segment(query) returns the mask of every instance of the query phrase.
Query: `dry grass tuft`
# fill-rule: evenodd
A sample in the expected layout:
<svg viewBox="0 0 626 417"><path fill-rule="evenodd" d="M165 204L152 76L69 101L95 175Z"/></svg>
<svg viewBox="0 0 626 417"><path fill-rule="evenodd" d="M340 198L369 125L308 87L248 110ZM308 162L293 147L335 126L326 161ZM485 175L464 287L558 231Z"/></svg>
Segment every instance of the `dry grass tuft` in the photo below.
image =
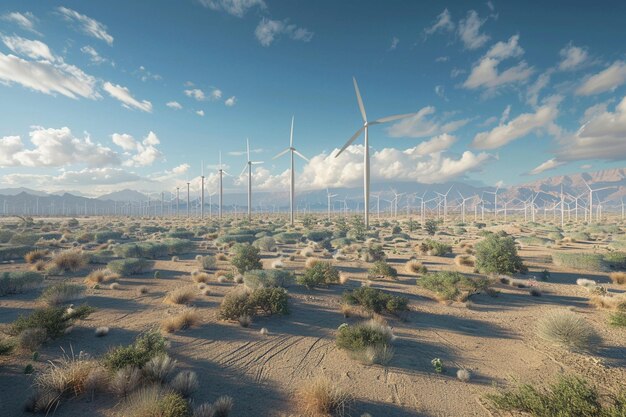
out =
<svg viewBox="0 0 626 417"><path fill-rule="evenodd" d="M598 308L612 310L626 310L626 296L622 295L617 296L609 295L605 295L600 294L596 295L593 295L588 302Z"/></svg>
<svg viewBox="0 0 626 417"><path fill-rule="evenodd" d="M54 255L52 262L58 270L63 271L75 272L83 268L88 264L88 260L86 255L82 252L78 250L71 249L71 250L62 251Z"/></svg>
<svg viewBox="0 0 626 417"><path fill-rule="evenodd" d="M626 272L613 272L609 274L609 277L613 283L613 284L622 285L626 285Z"/></svg>
<svg viewBox="0 0 626 417"><path fill-rule="evenodd" d="M314 257L309 257L305 262L305 267L308 269L312 268L314 266L322 261L321 259Z"/></svg>
<svg viewBox="0 0 626 417"><path fill-rule="evenodd" d="M469 382L472 376L470 371L466 369L459 369L456 374L458 380L462 382Z"/></svg>
<svg viewBox="0 0 626 417"><path fill-rule="evenodd" d="M117 396L124 397L136 389L140 384L142 377L141 371L135 367L130 366L117 370L113 375L110 382L110 390Z"/></svg>
<svg viewBox="0 0 626 417"><path fill-rule="evenodd" d="M175 316L166 319L162 322L161 326L163 330L168 333L173 333L180 330L184 330L193 327L197 325L201 322L201 318L200 313L195 310L190 308Z"/></svg>
<svg viewBox="0 0 626 417"><path fill-rule="evenodd" d="M192 287L180 287L169 292L165 297L164 302L168 304L174 304L178 305L191 303L195 299L196 295L196 290Z"/></svg>
<svg viewBox="0 0 626 417"><path fill-rule="evenodd" d="M44 250L39 249L28 252L24 257L26 263L33 264L39 261L43 261L48 254L48 250Z"/></svg>
<svg viewBox="0 0 626 417"><path fill-rule="evenodd" d="M415 259L410 259L405 265L405 269L407 273L412 274L423 274L427 272L427 268L419 261Z"/></svg>
<svg viewBox="0 0 626 417"><path fill-rule="evenodd" d="M343 416L349 413L350 406L353 400L352 396L338 388L328 377L320 376L311 381L308 381L299 389L297 394L300 405L306 415L311 415L316 416L320 415L325 416L331 415L336 416Z"/></svg>
<svg viewBox="0 0 626 417"><path fill-rule="evenodd" d="M186 398L190 396L198 389L199 385L198 379L196 373L192 371L181 371L175 376L169 384L169 388L175 392Z"/></svg>
<svg viewBox="0 0 626 417"><path fill-rule="evenodd" d="M565 310L557 310L549 313L540 319L538 325L537 330L540 337L570 350L583 351L589 351L598 345L600 341L600 337L587 321L578 314Z"/></svg>
<svg viewBox="0 0 626 417"><path fill-rule="evenodd" d="M97 269L89 273L89 275L85 278L84 283L93 285L98 284L105 282L114 281L119 279L119 274L114 273L106 268L100 268L102 269Z"/></svg>
<svg viewBox="0 0 626 417"><path fill-rule="evenodd" d="M145 378L152 382L165 383L170 380L177 366L177 361L165 354L164 354L151 358L142 369Z"/></svg>
<svg viewBox="0 0 626 417"><path fill-rule="evenodd" d="M457 266L474 267L475 265L475 260L473 256L467 255L457 255L454 261Z"/></svg>
<svg viewBox="0 0 626 417"><path fill-rule="evenodd" d="M197 283L208 283L210 280L210 276L208 273L204 272L197 272L193 274L192 275L192 280Z"/></svg>

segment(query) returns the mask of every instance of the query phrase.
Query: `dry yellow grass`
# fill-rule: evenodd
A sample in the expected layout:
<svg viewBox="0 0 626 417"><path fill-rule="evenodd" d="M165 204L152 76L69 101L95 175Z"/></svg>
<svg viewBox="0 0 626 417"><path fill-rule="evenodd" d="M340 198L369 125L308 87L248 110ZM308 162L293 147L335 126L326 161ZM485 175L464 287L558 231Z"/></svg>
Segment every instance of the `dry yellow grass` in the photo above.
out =
<svg viewBox="0 0 626 417"><path fill-rule="evenodd" d="M426 267L419 261L415 259L411 259L406 262L405 267L405 271L410 274L421 274L426 272Z"/></svg>
<svg viewBox="0 0 626 417"><path fill-rule="evenodd" d="M181 287L173 290L168 293L164 299L164 302L168 304L188 304L194 300L196 296L196 292L195 288L190 286L191 287Z"/></svg>
<svg viewBox="0 0 626 417"><path fill-rule="evenodd" d="M474 259L472 256L468 255L457 255L454 261L457 266L474 267L475 263Z"/></svg>
<svg viewBox="0 0 626 417"><path fill-rule="evenodd" d="M626 272L613 272L609 274L609 277L614 284L622 285L626 285Z"/></svg>
<svg viewBox="0 0 626 417"><path fill-rule="evenodd" d="M173 333L177 331L187 329L193 327L197 325L201 322L201 318L200 313L193 309L188 309L175 316L165 319L161 324L162 330L168 333Z"/></svg>
<svg viewBox="0 0 626 417"><path fill-rule="evenodd" d="M323 261L321 259L314 257L308 257L305 262L305 266L307 269L311 268L318 263Z"/></svg>
<svg viewBox="0 0 626 417"><path fill-rule="evenodd" d="M593 295L588 302L598 308L609 309L609 310L626 309L626 296L622 295L617 296L607 295Z"/></svg>
<svg viewBox="0 0 626 417"><path fill-rule="evenodd" d="M99 283L113 281L119 279L119 274L114 273L109 270L105 268L100 268L102 269L97 269L93 271L86 277L84 281L85 283L94 285Z"/></svg>
<svg viewBox="0 0 626 417"><path fill-rule="evenodd" d="M45 250L37 249L27 253L24 257L26 263L32 264L44 259L48 254L48 250Z"/></svg>
<svg viewBox="0 0 626 417"><path fill-rule="evenodd" d="M192 275L192 280L197 283L205 283L209 282L210 278L210 274L203 272L197 272L193 274Z"/></svg>
<svg viewBox="0 0 626 417"><path fill-rule="evenodd" d="M353 400L352 396L338 388L329 378L320 375L311 381L307 381L298 391L297 395L298 401L305 415L316 416L342 416L347 415L351 404Z"/></svg>

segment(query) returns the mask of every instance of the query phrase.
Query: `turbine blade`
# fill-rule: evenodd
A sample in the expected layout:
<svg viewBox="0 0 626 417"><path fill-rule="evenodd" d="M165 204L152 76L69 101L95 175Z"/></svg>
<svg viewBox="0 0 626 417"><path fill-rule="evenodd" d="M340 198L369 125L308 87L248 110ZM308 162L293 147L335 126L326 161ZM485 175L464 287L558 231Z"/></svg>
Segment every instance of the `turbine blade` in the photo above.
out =
<svg viewBox="0 0 626 417"><path fill-rule="evenodd" d="M353 76L353 81L357 98L359 108L364 122L367 122L367 119L363 103L361 96L356 79Z"/></svg>
<svg viewBox="0 0 626 417"><path fill-rule="evenodd" d="M369 123L370 125L374 124L378 124L385 123L396 120L407 118L415 115L418 113L412 113L408 114L394 115L377 119Z"/></svg>
<svg viewBox="0 0 626 417"><path fill-rule="evenodd" d="M233 176L227 172L228 171L222 170L222 172L223 174L229 176Z"/></svg>
<svg viewBox="0 0 626 417"><path fill-rule="evenodd" d="M294 153L297 155L301 158L307 161L308 163L309 161L309 159L307 158L299 152L298 151L294 149Z"/></svg>
<svg viewBox="0 0 626 417"><path fill-rule="evenodd" d="M294 116L292 116L291 128L290 135L290 147L293 147L293 139L294 121Z"/></svg>
<svg viewBox="0 0 626 417"><path fill-rule="evenodd" d="M361 133L364 129L365 127L363 126L349 139L335 156L336 157L338 157L346 148L352 144Z"/></svg>
<svg viewBox="0 0 626 417"><path fill-rule="evenodd" d="M247 161L250 161L250 153L249 140L247 137L246 142L247 157Z"/></svg>
<svg viewBox="0 0 626 417"><path fill-rule="evenodd" d="M289 149L291 148L286 148L286 149L282 151L272 158L272 159L276 159L282 156L291 150Z"/></svg>
<svg viewBox="0 0 626 417"><path fill-rule="evenodd" d="M262 164L265 162L263 161L251 161L252 166L253 165L257 165Z"/></svg>
<svg viewBox="0 0 626 417"><path fill-rule="evenodd" d="M246 164L243 169L239 176L239 177L243 175L248 167L248 164Z"/></svg>

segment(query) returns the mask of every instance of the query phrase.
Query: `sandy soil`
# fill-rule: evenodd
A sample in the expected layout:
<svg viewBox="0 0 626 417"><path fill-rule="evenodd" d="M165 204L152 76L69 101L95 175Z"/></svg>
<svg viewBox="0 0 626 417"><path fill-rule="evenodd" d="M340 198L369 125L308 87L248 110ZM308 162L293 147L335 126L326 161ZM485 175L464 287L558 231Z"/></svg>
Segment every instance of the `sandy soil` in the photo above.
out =
<svg viewBox="0 0 626 417"><path fill-rule="evenodd" d="M166 336L171 342L170 355L178 360L181 368L196 370L201 381L200 389L194 396L199 402L212 401L221 395L231 395L235 401L233 416L267 416L300 415L294 390L315 376L325 374L357 398L350 415L357 416L367 412L374 416L478 416L499 415L484 399L485 394L516 381L538 383L551 381L558 373L573 373L585 376L606 392L616 390L626 379L626 330L606 325L608 312L588 305L589 292L574 282L581 277L597 280L614 292L623 292L625 288L610 284L606 273L573 271L557 267L551 263L550 253L554 251L590 251L597 242L568 243L557 248L525 247L519 252L530 271L518 278L527 279L547 268L552 279L539 283L542 297L531 297L528 290L497 284L498 297L481 294L472 297L469 305L462 303L443 304L433 300L431 294L415 286L418 277L404 273L404 263L415 253L412 247L426 236L415 234L410 245L394 244L386 244L389 261L401 273L396 281L373 281L372 285L410 298L410 312L402 319L386 317L398 339L394 343L395 355L388 367L358 364L335 346L335 331L340 324L356 322L358 318L344 318L340 311L341 295L346 288L356 288L366 281L368 264L360 261L343 261L334 263L351 278L346 285L310 291L295 285L289 288L291 314L283 317L258 318L249 328L217 320L217 311L223 295L237 285L210 281L210 296L199 296L194 305L204 315L202 326ZM120 279L121 289L89 289L85 301L98 309L88 320L80 322L70 334L42 347L39 360L33 363L27 353L0 358L0 416L20 416L33 376L23 375L23 367L30 362L39 370L64 352L87 352L95 357L103 354L111 346L130 343L136 335L183 308L162 303L165 292L180 286L191 285L190 272L196 268L195 255L206 251L196 251L175 262L160 259L153 269L161 271L161 279L154 279L152 273ZM602 336L603 344L592 354L570 353L538 339L535 330L536 321L545 313L556 308L569 308L583 314ZM93 398L77 398L63 403L56 412L56 416L116 416L116 399L102 394ZM39 290L0 298L0 323L6 324L35 307ZM417 255L430 271L455 270L471 274L472 268L455 266L453 256L439 257ZM458 368L471 369L474 378L468 383L459 382L455 376ZM304 258L299 257L294 261L285 260L286 270L303 271ZM437 357L443 360L446 370L444 374L434 374L431 360ZM109 326L111 330L105 338L95 338L94 329L100 326ZM20 262L2 266L0 270L23 269L27 266ZM267 269L277 255L264 253L264 264ZM280 246L282 253L295 253L296 245ZM479 237L469 234L462 237L463 242L476 242ZM139 295L136 289L143 284L149 288L148 294ZM73 282L82 282L86 272L70 277ZM517 237L528 232L507 226ZM455 236L436 236L453 243ZM259 334L262 327L268 328L269 335ZM52 277L49 281L59 281L68 277ZM455 254L463 252L456 243Z"/></svg>

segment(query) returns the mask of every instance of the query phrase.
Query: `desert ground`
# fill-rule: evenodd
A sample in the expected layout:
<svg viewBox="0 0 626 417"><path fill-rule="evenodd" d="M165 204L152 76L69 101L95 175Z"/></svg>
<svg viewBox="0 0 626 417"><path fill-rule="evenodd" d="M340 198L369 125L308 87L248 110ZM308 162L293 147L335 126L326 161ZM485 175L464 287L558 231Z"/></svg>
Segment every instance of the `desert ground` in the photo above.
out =
<svg viewBox="0 0 626 417"><path fill-rule="evenodd" d="M498 407L488 396L524 384L545 387L561 375L581 377L598 390L601 403L626 390L626 326L615 317L623 317L626 282L620 283L619 271L625 269L626 225L617 215L595 224L547 218L528 223L522 218L461 221L451 215L445 221L429 222L431 235L418 216L375 219L367 231L355 216L334 215L330 221L323 214L302 216L291 227L285 217L256 215L251 222L228 215L220 225L215 218L2 218L3 248L29 246L13 253L7 248L0 272L39 271L42 281L0 294L0 339L7 348L0 356L0 415L7 416L32 415L33 411L56 416L154 416L131 410L128 403L136 400L136 392L148 384L146 376L128 379L133 382L121 392L109 386L119 369L106 368L98 383L66 382L47 403L41 376L63 367L61 358L88 359L97 365L116 347L132 345L136 338L152 330L166 339L166 354L178 363L174 372L159 382L166 389L174 374L192 370L197 380L189 393L183 393L191 414L202 403L215 404L219 397L230 396L233 405L223 414L208 410L206 415L259 416L341 415L358 416L489 416L524 415ZM257 287L249 281L249 271L238 270L232 263L240 244L257 246L263 271L287 271L288 314L272 314L258 310L237 319L223 317L222 304L229 292L252 293ZM84 304L94 308L86 318L73 320L59 337L44 336L34 343L13 325L20 318L51 305L74 309ZM84 281L92 271L112 267L111 261L126 259L119 247L135 242L160 242L169 239L187 241L156 255L137 273L120 272L100 282ZM481 271L477 266L476 246L490 235L513 238L524 269L506 273ZM355 352L337 345L341 331L369 320L391 336L383 353ZM540 328L550 314L572 314L594 333L575 346L549 338ZM363 288L380 289L384 294L406 298L406 309L374 312L345 301L344 292ZM453 271L482 285L444 296L419 283L440 271ZM314 382L325 381L327 388L340 393L341 401L326 409L316 406L306 391ZM338 271L340 279L303 285L300 278L318 262ZM72 294L51 299L45 288L73 284ZM194 318L184 325L168 327L163 323L188 311ZM431 240L451 247L437 255L422 244ZM62 264L59 254L67 252L83 257L74 265ZM396 276L371 269L377 260L397 270ZM187 299L172 301L171 293L183 287L189 292ZM23 255L37 249L41 253L29 263Z"/></svg>

